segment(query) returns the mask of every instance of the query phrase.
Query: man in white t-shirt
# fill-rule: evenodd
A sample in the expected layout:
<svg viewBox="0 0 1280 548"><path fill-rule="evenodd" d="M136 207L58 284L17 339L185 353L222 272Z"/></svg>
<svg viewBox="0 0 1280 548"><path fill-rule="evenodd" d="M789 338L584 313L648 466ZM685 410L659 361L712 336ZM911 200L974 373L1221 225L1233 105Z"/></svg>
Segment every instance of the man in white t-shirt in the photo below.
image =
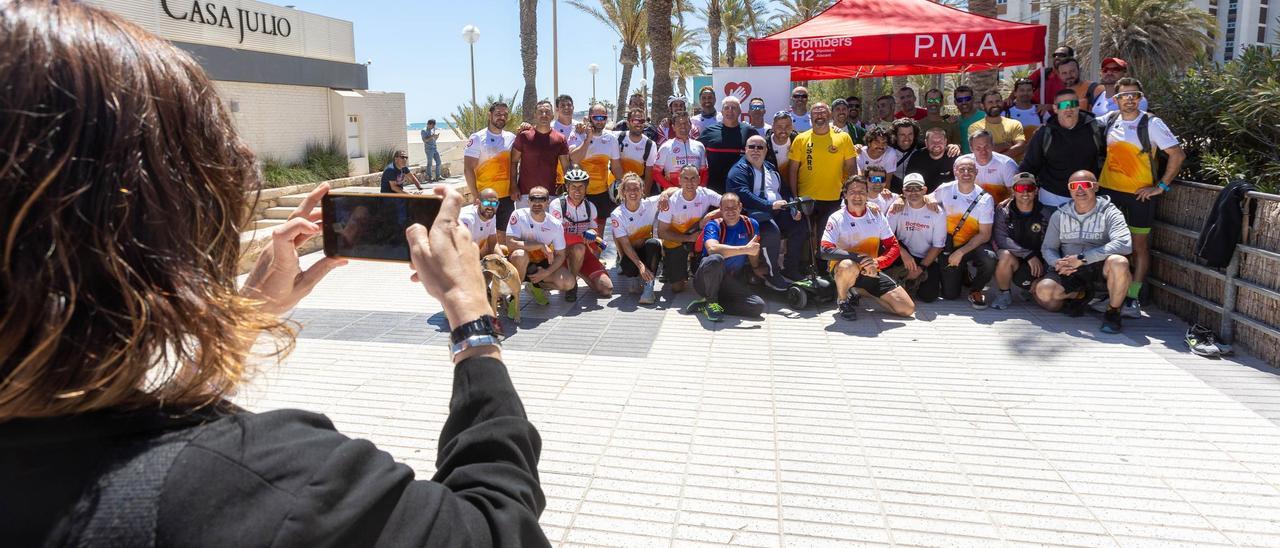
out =
<svg viewBox="0 0 1280 548"><path fill-rule="evenodd" d="M589 126L581 121L576 122L573 118L574 110L574 102L571 96L563 94L556 98L556 118L552 123L552 128L564 137L571 152L582 144L584 138L589 132Z"/></svg>
<svg viewBox="0 0 1280 548"><path fill-rule="evenodd" d="M699 184L699 172L691 165L687 165L679 171L680 191L671 196L669 208L659 212L657 218L657 232L664 245L663 258L663 282L672 288L672 293L679 293L687 287L690 274L690 255L699 250L696 246L700 241L703 227L713 217L708 213L717 208L721 198L720 194Z"/></svg>
<svg viewBox="0 0 1280 548"><path fill-rule="evenodd" d="M905 290L883 271L899 259L899 245L885 217L867 207L868 185L865 176L855 175L849 178L843 189L844 202L842 207L828 217L820 243L823 258L832 262L839 315L846 320L856 320L860 305L860 295L857 290L864 291L877 300L884 309L899 316L910 317L914 312L914 304Z"/></svg>
<svg viewBox="0 0 1280 548"><path fill-rule="evenodd" d="M812 129L812 125L810 115L810 108L808 104L809 96L807 88L798 85L793 91L791 97L791 117L793 128L796 132L803 132Z"/></svg>
<svg viewBox="0 0 1280 548"><path fill-rule="evenodd" d="M996 257L989 243L992 233L994 218L994 204L990 195L976 184L978 169L974 158L962 156L955 161L954 170L957 180L940 185L933 193L933 200L940 204L947 220L947 234L951 239L950 251L944 250L946 257L942 275L942 297L949 300L957 299L961 292L966 265L976 267L976 273L969 284L968 299L974 309L985 309L988 303L983 290L994 274Z"/></svg>
<svg viewBox="0 0 1280 548"><path fill-rule="evenodd" d="M1036 130L1048 120L1050 114L1036 104L1034 100L1036 92L1035 83L1023 77L1015 82L1014 95L1014 102L1005 111L1004 116L1022 123L1025 138L1029 141ZM1020 162L1022 158L1020 154L1015 160Z"/></svg>
<svg viewBox="0 0 1280 548"><path fill-rule="evenodd" d="M723 120L723 115L716 107L716 95L713 86L703 86L699 92L699 112L690 116L691 126L691 134L700 135L703 128L714 124Z"/></svg>
<svg viewBox="0 0 1280 548"><path fill-rule="evenodd" d="M561 223L565 232L566 262L569 272L581 278L600 297L610 297L612 290L612 282L598 257L601 251L602 234L598 230L596 220L599 216L597 207L588 197L586 190L588 186L588 175L583 169L573 169L566 173L564 179L566 194L552 201L549 207L549 214ZM578 294L576 285L564 293L567 302L576 302Z"/></svg>
<svg viewBox="0 0 1280 548"><path fill-rule="evenodd" d="M900 197L888 189L887 185L889 176L884 167L877 164L869 165L863 175L868 179L868 205L874 204L879 213L887 216L890 206Z"/></svg>
<svg viewBox="0 0 1280 548"><path fill-rule="evenodd" d="M548 190L540 186L531 190L528 196L530 207L516 210L511 216L505 236L505 244L511 251L508 259L517 270L522 280L529 282L528 288L535 301L542 305L549 304L543 289L557 289L565 292L576 287L576 277L569 272L566 263L566 246L563 225L547 212L550 199Z"/></svg>
<svg viewBox="0 0 1280 548"><path fill-rule="evenodd" d="M927 185L922 175L917 173L907 173L902 187L906 205L899 213L888 215L888 221L900 246L899 262L904 272L903 279L909 291L913 288L917 302L932 302L940 296L941 266L940 257L944 247L947 234L946 218L942 213L933 211L926 203Z"/></svg>
<svg viewBox="0 0 1280 548"><path fill-rule="evenodd" d="M644 111L640 109L632 109L628 115L627 124L628 130L616 132L621 149L620 158L623 173L635 173L640 177L643 186L642 193L646 195L656 194L657 190L653 184L653 169L656 164L659 146L643 134L644 122ZM617 201L621 201L620 195Z"/></svg>
<svg viewBox="0 0 1280 548"><path fill-rule="evenodd" d="M1102 87L1102 92L1098 94L1090 108L1095 117L1101 117L1110 112L1119 110L1119 105L1114 97L1115 91L1115 84L1120 79L1127 76L1128 63L1124 59L1116 57L1110 57L1102 60L1100 83ZM1144 97L1139 100L1138 109L1144 113L1149 110L1148 100Z"/></svg>
<svg viewBox="0 0 1280 548"><path fill-rule="evenodd" d="M990 194L994 205L1000 204L1012 196L1012 188L1014 176L1019 172L1017 162L1008 156L994 151L992 135L985 130L977 130L971 135L969 141L972 152L961 157L967 157L973 159L978 169L977 184Z"/></svg>
<svg viewBox="0 0 1280 548"><path fill-rule="evenodd" d="M873 165L879 165L885 169L887 176L886 185L892 186L892 174L896 169L899 158L899 151L890 145L891 134L889 130L879 126L873 126L867 130L864 138L866 146L861 148L857 156L856 165L859 173L865 173L868 166Z"/></svg>
<svg viewBox="0 0 1280 548"><path fill-rule="evenodd" d="M496 212L499 205L499 200L495 192L491 189L485 189L476 200L474 204L463 207L459 214L459 222L469 229L473 240L480 249L480 256L483 257L495 251L497 247Z"/></svg>
<svg viewBox="0 0 1280 548"><path fill-rule="evenodd" d="M662 143L658 150L653 173L654 178L659 184L660 190L680 186L680 171L687 166L692 166L698 173L701 186L705 186L709 176L709 164L706 156L705 147L701 142L691 138L689 133L690 125L688 113L678 112L673 114L670 123L674 132L673 137Z"/></svg>
<svg viewBox="0 0 1280 548"><path fill-rule="evenodd" d="M645 198L642 189L643 184L638 175L628 172L620 182L619 189L622 200L610 215L609 224L617 250L620 273L627 280L633 293L640 292L639 304L653 304L656 300L654 289L658 265L662 257L662 243L654 236L654 226L658 212L659 196Z"/></svg>

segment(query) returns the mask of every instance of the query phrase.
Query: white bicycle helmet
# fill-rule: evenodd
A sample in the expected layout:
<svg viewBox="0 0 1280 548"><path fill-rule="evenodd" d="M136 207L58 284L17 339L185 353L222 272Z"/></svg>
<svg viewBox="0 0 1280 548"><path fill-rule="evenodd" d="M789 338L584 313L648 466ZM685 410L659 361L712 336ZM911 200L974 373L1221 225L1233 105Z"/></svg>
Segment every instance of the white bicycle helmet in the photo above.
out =
<svg viewBox="0 0 1280 548"><path fill-rule="evenodd" d="M587 182L590 178L589 174L583 169L575 167L564 174L564 183L566 184L573 182Z"/></svg>

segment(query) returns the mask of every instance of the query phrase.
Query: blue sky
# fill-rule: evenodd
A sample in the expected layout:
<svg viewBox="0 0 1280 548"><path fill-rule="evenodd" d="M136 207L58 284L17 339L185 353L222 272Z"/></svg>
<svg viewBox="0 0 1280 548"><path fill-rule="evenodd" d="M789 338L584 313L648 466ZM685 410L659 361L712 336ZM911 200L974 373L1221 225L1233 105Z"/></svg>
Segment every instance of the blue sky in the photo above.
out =
<svg viewBox="0 0 1280 548"><path fill-rule="evenodd" d="M372 59L368 79L371 90L405 92L408 123L421 122L430 117L440 118L470 99L470 70L467 44L462 40L461 29L468 24L477 25L482 35L475 48L477 99L482 101L488 93L509 95L522 90L518 3L514 0L432 0L413 2L406 0L268 0L281 5L293 5L298 9L354 22L357 60ZM580 107L591 97L591 76L586 67L593 62L601 66L596 78L597 93L601 98L616 97L614 44L618 43L617 35L607 27L561 0L558 9L559 31L559 90L573 96ZM537 94L548 99L552 94L551 1L539 0ZM632 78L633 88L640 77L638 66Z"/></svg>

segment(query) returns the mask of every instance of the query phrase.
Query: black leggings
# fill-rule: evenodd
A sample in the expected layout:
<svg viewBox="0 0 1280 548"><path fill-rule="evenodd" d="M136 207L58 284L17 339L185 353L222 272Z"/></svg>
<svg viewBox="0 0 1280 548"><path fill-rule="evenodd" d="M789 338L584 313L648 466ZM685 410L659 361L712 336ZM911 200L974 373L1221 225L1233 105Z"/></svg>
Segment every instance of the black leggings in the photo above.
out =
<svg viewBox="0 0 1280 548"><path fill-rule="evenodd" d="M649 238L639 246L633 246L636 254L651 274L657 275L659 263L663 255L661 242L656 238ZM639 268L626 254L618 251L621 275L629 277L639 277Z"/></svg>

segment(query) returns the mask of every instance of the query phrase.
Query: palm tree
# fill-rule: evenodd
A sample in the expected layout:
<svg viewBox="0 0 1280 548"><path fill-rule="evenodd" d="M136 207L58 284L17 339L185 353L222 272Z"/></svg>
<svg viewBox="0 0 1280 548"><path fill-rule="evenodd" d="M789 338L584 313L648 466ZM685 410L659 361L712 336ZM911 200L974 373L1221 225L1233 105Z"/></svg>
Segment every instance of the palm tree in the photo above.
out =
<svg viewBox="0 0 1280 548"><path fill-rule="evenodd" d="M721 4L721 0L707 0L707 5L702 13L706 21L707 30L710 38L710 58L712 67L716 67L720 66L720 56L719 45L722 28Z"/></svg>
<svg viewBox="0 0 1280 548"><path fill-rule="evenodd" d="M1045 7L1050 10L1047 32L1048 34L1048 51L1051 52L1055 50L1059 47L1059 39L1061 24L1061 8L1055 4L1049 4Z"/></svg>
<svg viewBox="0 0 1280 548"><path fill-rule="evenodd" d="M987 70L975 73L971 80L977 96L980 97L982 93L997 88L997 82L999 75L999 70ZM997 18L997 13L996 0L969 0L968 5L968 11L974 14L993 18Z"/></svg>
<svg viewBox="0 0 1280 548"><path fill-rule="evenodd" d="M538 98L536 88L537 34L536 16L537 10L537 0L519 0L521 39L521 53L523 69L523 75L525 83L522 101L523 108L522 119L526 121L532 121Z"/></svg>
<svg viewBox="0 0 1280 548"><path fill-rule="evenodd" d="M1186 0L1102 0L1100 48L1102 57L1116 56L1126 59L1130 64L1129 74L1140 78L1173 73L1190 65L1200 53L1213 44L1208 34L1216 25L1216 19ZM1068 5L1076 9L1067 22L1067 35L1086 37L1091 35L1094 15L1091 0L1070 0Z"/></svg>
<svg viewBox="0 0 1280 548"><path fill-rule="evenodd" d="M817 15L832 5L835 0L782 0L778 5L779 12L771 18L766 34L776 33L794 26Z"/></svg>
<svg viewBox="0 0 1280 548"><path fill-rule="evenodd" d="M723 0L721 16L722 27L725 35L725 58L727 66L735 66L737 55L737 46L741 44L745 45L748 31L753 35L759 35L761 27L767 8L762 0Z"/></svg>
<svg viewBox="0 0 1280 548"><path fill-rule="evenodd" d="M665 99L672 94L671 70L672 64L672 28L671 24L673 0L646 0L647 22L646 35L648 39L649 49L654 70L652 98L650 113L655 120L661 117L661 113L665 113Z"/></svg>
<svg viewBox="0 0 1280 548"><path fill-rule="evenodd" d="M688 96L687 79L695 75L702 74L705 70L705 61L697 51L704 43L699 29L688 29L682 24L678 24L673 28L672 39L672 47L675 54L671 64L671 76L678 84L681 95Z"/></svg>
<svg viewBox="0 0 1280 548"><path fill-rule="evenodd" d="M590 15L612 28L622 41L619 60L623 67L616 105L626 105L626 92L629 88L633 68L639 61L639 44L644 40L647 23L647 14L645 8L645 0L597 0L599 8L590 6L583 0L568 0L569 4Z"/></svg>

